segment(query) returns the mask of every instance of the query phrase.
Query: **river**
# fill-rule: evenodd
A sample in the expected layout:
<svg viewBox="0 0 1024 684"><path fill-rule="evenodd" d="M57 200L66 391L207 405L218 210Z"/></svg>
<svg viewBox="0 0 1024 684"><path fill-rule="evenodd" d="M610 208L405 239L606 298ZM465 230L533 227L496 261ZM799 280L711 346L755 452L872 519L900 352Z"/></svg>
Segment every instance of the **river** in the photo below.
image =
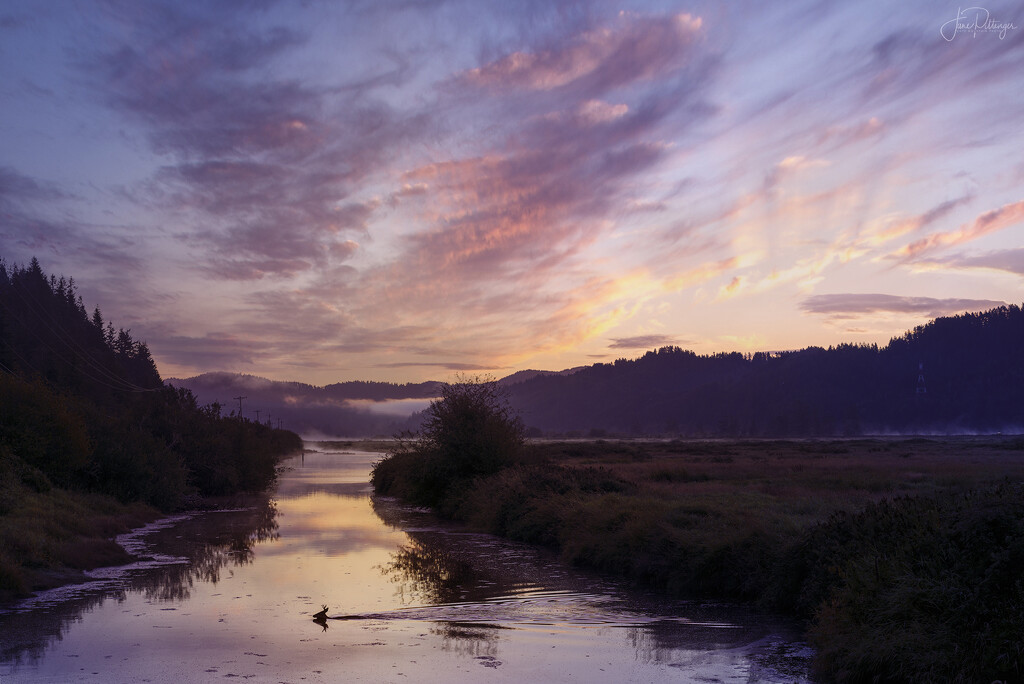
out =
<svg viewBox="0 0 1024 684"><path fill-rule="evenodd" d="M348 450L329 443L307 443L307 453L288 461L274 493L234 510L177 515L119 538L126 547L146 557L130 566L93 571L93 582L48 591L0 614L0 680L21 682L198 682L239 680L265 682L622 682L807 682L809 653L793 623L739 605L671 600L630 589L619 582L564 565L551 553L439 522L429 513L370 496L369 470L380 454ZM312 616L326 604L330 619L315 621Z"/></svg>

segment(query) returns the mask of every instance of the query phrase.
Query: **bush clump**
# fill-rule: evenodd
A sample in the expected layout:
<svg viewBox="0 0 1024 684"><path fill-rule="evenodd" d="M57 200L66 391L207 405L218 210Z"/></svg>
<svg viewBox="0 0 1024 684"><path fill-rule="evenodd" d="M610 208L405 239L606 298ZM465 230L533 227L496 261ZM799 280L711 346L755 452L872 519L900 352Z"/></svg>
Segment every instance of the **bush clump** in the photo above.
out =
<svg viewBox="0 0 1024 684"><path fill-rule="evenodd" d="M442 389L442 396L428 407L424 424L418 433L406 435L388 455L374 466L371 480L377 493L399 496L419 505L438 506L448 500L452 492L467 488L474 479L493 474L521 458L524 441L524 425L508 405L495 382L473 379L446 384Z"/></svg>

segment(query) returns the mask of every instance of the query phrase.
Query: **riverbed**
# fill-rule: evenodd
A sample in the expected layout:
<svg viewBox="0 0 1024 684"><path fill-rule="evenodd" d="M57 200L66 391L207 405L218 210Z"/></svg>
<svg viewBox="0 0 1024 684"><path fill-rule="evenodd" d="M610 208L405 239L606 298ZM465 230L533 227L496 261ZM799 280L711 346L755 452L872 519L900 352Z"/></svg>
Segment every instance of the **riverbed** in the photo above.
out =
<svg viewBox="0 0 1024 684"><path fill-rule="evenodd" d="M328 443L307 443L306 453L287 462L274 493L231 510L184 514L159 521L119 540L142 559L130 566L93 571L91 582L49 591L0 614L0 679L31 682L194 682L243 680L265 682L632 682L807 682L810 653L794 623L738 604L670 600L630 588L618 581L564 565L551 553L440 522L429 513L372 496L368 471L381 454L347 449ZM325 605L328 619L313 620Z"/></svg>

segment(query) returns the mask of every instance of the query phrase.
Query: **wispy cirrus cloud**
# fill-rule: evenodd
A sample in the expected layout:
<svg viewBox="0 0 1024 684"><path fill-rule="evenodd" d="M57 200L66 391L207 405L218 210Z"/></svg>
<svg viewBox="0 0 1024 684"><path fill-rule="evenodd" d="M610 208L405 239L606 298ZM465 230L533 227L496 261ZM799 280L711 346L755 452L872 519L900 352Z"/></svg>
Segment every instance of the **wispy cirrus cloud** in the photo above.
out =
<svg viewBox="0 0 1024 684"><path fill-rule="evenodd" d="M28 201L45 200L52 201L67 198L67 193L55 184L43 182L20 173L16 169L0 166L0 205L6 210Z"/></svg>
<svg viewBox="0 0 1024 684"><path fill-rule="evenodd" d="M865 244L869 246L878 246L908 234L924 230L939 221L949 216L954 210L971 202L975 198L971 193L956 199L945 201L920 214L907 217L895 217L883 225L867 231L862 237Z"/></svg>
<svg viewBox="0 0 1024 684"><path fill-rule="evenodd" d="M493 122L493 141L477 155L434 160L404 173L399 196L415 200L408 211L423 228L404 237L396 259L366 274L372 291L386 286L399 296L386 300L388 311L419 317L441 302L453 302L472 320L491 322L497 310L518 318L520 335L488 342L510 350L528 345L559 346L602 327L583 312L601 310L626 295L616 278L597 278L604 285L584 288L596 275L585 264L585 253L598 245L613 225L620 208L633 206L638 184L668 157L671 135L706 118L710 111L699 104L711 73L709 64L689 57L701 23L691 17L674 17L664 26L654 17L621 16L609 29L591 29L565 38L555 47L511 53L464 73L443 86L466 102L478 91L508 86L492 95L501 100L510 88L529 92L517 98L514 112ZM678 79L670 90L650 81L657 75Z"/></svg>
<svg viewBox="0 0 1024 684"><path fill-rule="evenodd" d="M23 174L9 167L0 167L0 244L3 248L3 258L26 261L32 257L59 254L70 245L74 246L78 263L107 266L106 278L137 274L143 262L137 253L138 241L125 237L107 226L92 224L74 217L73 207L78 200L72 193L54 183L43 181Z"/></svg>
<svg viewBox="0 0 1024 684"><path fill-rule="evenodd" d="M120 40L94 54L82 64L100 94L113 109L136 118L147 127L149 140L157 152L170 153L187 158L210 158L294 149L320 101L319 94L293 80L260 78L275 58L306 41L305 36L279 26L262 31L251 28L252 7L241 3L228 7L203 7L155 3L145 8L127 3L111 3L110 17L121 25ZM231 22L234 28L229 34L219 29L223 22Z"/></svg>
<svg viewBox="0 0 1024 684"><path fill-rule="evenodd" d="M157 331L153 331L158 333L157 338L161 356L171 363L180 364L186 367L203 367L237 369L253 365L262 359L261 344L252 340L225 333L208 333L202 336L192 336L176 335L171 333L162 335Z"/></svg>
<svg viewBox="0 0 1024 684"><path fill-rule="evenodd" d="M373 97L373 88L401 84L401 72L384 79L356 77L353 88L339 87L340 97L301 81L275 77L269 66L306 46L307 35L289 29L255 29L238 13L239 30L228 47L218 45L217 24L202 12L165 7L156 17L131 16L124 39L98 57L99 91L111 107L140 123L153 150L171 158L135 198L174 217L176 234L201 247L194 267L209 279L242 281L289 279L315 273L314 284L253 299L252 308L265 321L291 321L310 330L309 338L332 335L335 344L308 343L273 323L256 334L275 340L262 347L263 356L302 358L311 363L329 353L406 351L499 354L518 348L558 348L580 343L628 314L630 293L614 278L596 277L583 257L611 227L619 208L638 204L637 183L666 159L674 133L707 118L713 111L700 100L713 69L697 50L703 20L687 15L665 17L624 14L608 22L552 37L544 47L524 47L438 83L438 98L454 96L470 116L517 89L521 95L505 115L489 121L494 140L475 156L434 155L432 161L409 169L383 198L367 198L361 189L395 157L389 151L435 134L434 114L424 107L401 112ZM397 242L400 250L370 269L345 267L372 238L374 220L395 209L417 226ZM450 329L442 304L449 302L477 323ZM490 335L498 319L519 315L519 334ZM398 331L409 328L422 331L414 344ZM182 36L188 36L188 50L180 50Z"/></svg>
<svg viewBox="0 0 1024 684"><path fill-rule="evenodd" d="M965 224L954 230L937 232L907 244L889 256L904 263L916 260L936 250L965 243L991 233L997 232L1024 222L1024 201L1019 201L983 213L975 218L972 222Z"/></svg>
<svg viewBox="0 0 1024 684"><path fill-rule="evenodd" d="M1019 49L1024 43L1024 34L1018 31L1009 33L1004 40L978 41L945 41L908 27L899 27L893 29L874 44L871 61L864 67L867 80L861 95L869 102L901 103L906 100L916 101L915 107L921 104L920 100L933 102L944 98L943 91L952 84L968 91L978 90L997 82L1019 69L1022 62Z"/></svg>

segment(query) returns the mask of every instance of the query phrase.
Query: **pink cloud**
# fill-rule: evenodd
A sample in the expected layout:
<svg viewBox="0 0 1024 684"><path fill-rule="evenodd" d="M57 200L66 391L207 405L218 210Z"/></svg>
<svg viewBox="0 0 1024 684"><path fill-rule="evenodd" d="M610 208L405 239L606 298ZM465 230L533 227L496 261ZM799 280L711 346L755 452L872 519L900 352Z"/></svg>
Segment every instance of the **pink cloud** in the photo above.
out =
<svg viewBox="0 0 1024 684"><path fill-rule="evenodd" d="M925 254L935 250L964 243L1020 223L1024 221L1024 201L1019 201L981 214L973 222L963 225L956 230L936 233L911 243L896 251L892 256L904 262L913 261Z"/></svg>
<svg viewBox="0 0 1024 684"><path fill-rule="evenodd" d="M622 12L615 27L597 29L580 34L567 44L532 52L515 52L495 61L464 73L462 79L467 83L480 87L548 91L571 85L580 85L586 90L598 92L636 82L649 80L681 66L688 50L700 33L703 20L685 13L666 19L662 17L641 17Z"/></svg>

